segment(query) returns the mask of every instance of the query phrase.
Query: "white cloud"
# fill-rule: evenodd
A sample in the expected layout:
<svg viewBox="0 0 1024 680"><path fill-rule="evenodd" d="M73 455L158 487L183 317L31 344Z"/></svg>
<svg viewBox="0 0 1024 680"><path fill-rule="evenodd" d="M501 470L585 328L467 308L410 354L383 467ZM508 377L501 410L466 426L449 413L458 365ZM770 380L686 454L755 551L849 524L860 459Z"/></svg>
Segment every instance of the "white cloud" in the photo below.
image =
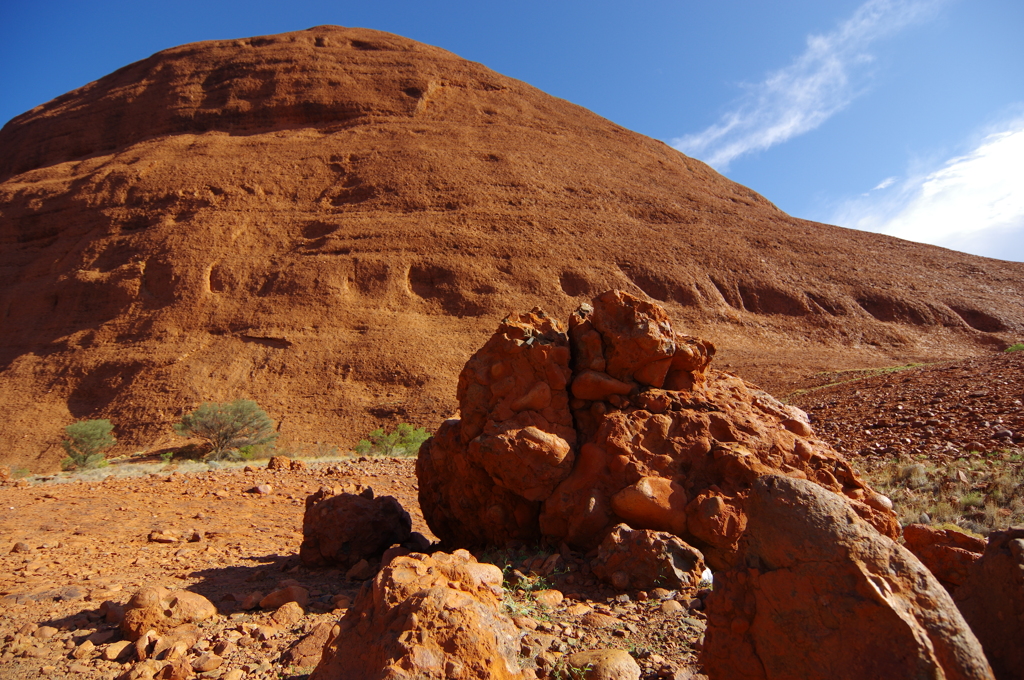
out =
<svg viewBox="0 0 1024 680"><path fill-rule="evenodd" d="M967 153L950 159L938 167L914 175L900 183L897 190L847 201L834 211L830 222L846 227L882 233L910 240L938 245L976 254L1024 262L1024 116L1004 124L977 141Z"/></svg>
<svg viewBox="0 0 1024 680"><path fill-rule="evenodd" d="M720 121L703 131L672 140L672 145L684 153L701 159L723 172L732 160L744 154L765 149L816 128L845 107L864 89L861 83L867 76L872 58L865 50L870 44L928 16L946 0L869 0L829 34L808 36L806 50L790 65L766 76L765 80L748 88L748 92L732 111L724 115Z"/></svg>
<svg viewBox="0 0 1024 680"><path fill-rule="evenodd" d="M893 185L897 181L897 177L888 177L880 182L880 183L873 188L873 191L882 190L887 188Z"/></svg>

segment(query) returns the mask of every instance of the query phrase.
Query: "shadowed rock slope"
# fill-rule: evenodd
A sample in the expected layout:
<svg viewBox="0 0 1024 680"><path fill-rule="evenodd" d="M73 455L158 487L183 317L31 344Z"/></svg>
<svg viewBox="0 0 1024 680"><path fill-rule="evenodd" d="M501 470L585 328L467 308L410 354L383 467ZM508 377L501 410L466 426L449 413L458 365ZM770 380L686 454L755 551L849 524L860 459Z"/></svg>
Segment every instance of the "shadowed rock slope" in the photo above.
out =
<svg viewBox="0 0 1024 680"><path fill-rule="evenodd" d="M1024 266L790 218L760 196L659 142L637 135L581 108L434 47L373 30L319 27L290 34L185 45L158 53L15 118L0 130L0 403L4 461L40 469L57 464L62 426L83 418L110 417L124 448L158 444L182 411L204 400L257 399L278 422L285 440L347 445L379 423L405 420L433 427L455 409L449 385L504 312L537 304L562 317L601 290L618 288L655 299L689 330L718 338L725 367L741 345L744 358L732 368L770 388L811 370L890 362L893 357L958 356L1007 343L1024 327Z"/></svg>

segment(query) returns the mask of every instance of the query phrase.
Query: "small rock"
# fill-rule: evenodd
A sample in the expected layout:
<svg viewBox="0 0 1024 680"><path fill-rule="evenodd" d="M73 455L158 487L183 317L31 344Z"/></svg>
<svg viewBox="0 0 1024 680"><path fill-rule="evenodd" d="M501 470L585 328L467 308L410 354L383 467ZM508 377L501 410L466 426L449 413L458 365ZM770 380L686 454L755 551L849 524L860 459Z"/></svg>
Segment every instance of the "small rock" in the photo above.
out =
<svg viewBox="0 0 1024 680"><path fill-rule="evenodd" d="M91 658L91 657L95 651L95 644L87 639L77 647L72 653L72 657L79 660Z"/></svg>
<svg viewBox="0 0 1024 680"><path fill-rule="evenodd" d="M76 663L72 663L69 667L69 671L75 673L88 673L92 670L87 666L82 664Z"/></svg>
<svg viewBox="0 0 1024 680"><path fill-rule="evenodd" d="M111 661L125 661L134 650L134 647L130 641L126 640L122 640L108 645L104 648L101 655L104 660Z"/></svg>
<svg viewBox="0 0 1024 680"><path fill-rule="evenodd" d="M215 654L207 652L200 656L192 662L192 667L195 671L200 673L212 671L220 667L225 659Z"/></svg>
<svg viewBox="0 0 1024 680"><path fill-rule="evenodd" d="M677 614L683 612L684 608L682 604L675 600L664 600L660 606L661 612L665 614Z"/></svg>
<svg viewBox="0 0 1024 680"><path fill-rule="evenodd" d="M243 680L245 677L245 672L239 669L230 670L222 676L221 676L220 680Z"/></svg>
<svg viewBox="0 0 1024 680"><path fill-rule="evenodd" d="M261 484L249 490L249 493L253 493L259 495L270 495L273 491L273 487L267 484Z"/></svg>
<svg viewBox="0 0 1024 680"><path fill-rule="evenodd" d="M243 597L240 605L242 609L247 611L256 608L264 598L265 596L261 591L253 591Z"/></svg>
<svg viewBox="0 0 1024 680"><path fill-rule="evenodd" d="M591 612L581 617L581 624L588 627L595 628L608 628L617 627L622 624L621 620L613 616L596 612Z"/></svg>
<svg viewBox="0 0 1024 680"><path fill-rule="evenodd" d="M98 631L88 636L87 640L95 645L100 645L108 643L115 638L119 633L115 630L108 630L104 631Z"/></svg>
<svg viewBox="0 0 1024 680"><path fill-rule="evenodd" d="M31 553L32 549L27 543L19 541L15 543L10 552L13 553Z"/></svg>
<svg viewBox="0 0 1024 680"><path fill-rule="evenodd" d="M367 580L373 577L376 572L366 559L362 559L346 572L346 578L350 580L362 581Z"/></svg>
<svg viewBox="0 0 1024 680"><path fill-rule="evenodd" d="M57 628L50 626L41 626L32 634L34 638L43 639L48 639L52 637L57 634L58 630Z"/></svg>
<svg viewBox="0 0 1024 680"><path fill-rule="evenodd" d="M352 602L352 598L350 596L343 594L338 594L331 599L335 609L347 609L351 606Z"/></svg>
<svg viewBox="0 0 1024 680"><path fill-rule="evenodd" d="M259 601L259 606L263 609L275 609L288 602L297 602L300 606L305 607L308 603L308 591L304 588L294 585L274 591Z"/></svg>
<svg viewBox="0 0 1024 680"><path fill-rule="evenodd" d="M568 606L565 613L573 617L579 617L589 613L594 610L590 606L582 603L578 603Z"/></svg>
<svg viewBox="0 0 1024 680"><path fill-rule="evenodd" d="M148 538L149 542L162 543L176 543L179 539L177 532L169 531L154 531L149 534Z"/></svg>
<svg viewBox="0 0 1024 680"><path fill-rule="evenodd" d="M535 602L540 606L546 608L553 608L558 606L564 600L564 596L559 590L551 589L537 591L534 595Z"/></svg>
<svg viewBox="0 0 1024 680"><path fill-rule="evenodd" d="M653 589L650 594L653 598L661 601L673 598L677 594L673 591L663 588L658 587Z"/></svg>
<svg viewBox="0 0 1024 680"><path fill-rule="evenodd" d="M641 668L636 662L626 651L618 649L599 649L575 653L566 657L565 662L569 668L581 670L585 670L587 680L639 680L641 673Z"/></svg>
<svg viewBox="0 0 1024 680"><path fill-rule="evenodd" d="M271 618L278 624L287 628L292 626L301 621L305 614L303 608L296 602L292 601L286 603L277 609L273 614Z"/></svg>
<svg viewBox="0 0 1024 680"><path fill-rule="evenodd" d="M537 621L530 617L522 616L513 617L513 621L518 628L525 630L537 630L539 625Z"/></svg>
<svg viewBox="0 0 1024 680"><path fill-rule="evenodd" d="M257 628L252 635L256 640L263 641L269 640L277 636L281 633L281 629L279 627L271 625L262 625Z"/></svg>

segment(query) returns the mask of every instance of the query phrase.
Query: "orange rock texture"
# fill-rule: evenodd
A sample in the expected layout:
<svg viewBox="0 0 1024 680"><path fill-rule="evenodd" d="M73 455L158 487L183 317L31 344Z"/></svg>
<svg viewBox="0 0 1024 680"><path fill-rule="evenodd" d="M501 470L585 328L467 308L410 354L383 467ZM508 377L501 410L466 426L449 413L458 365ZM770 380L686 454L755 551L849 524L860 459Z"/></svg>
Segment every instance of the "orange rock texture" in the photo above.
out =
<svg viewBox="0 0 1024 680"><path fill-rule="evenodd" d="M971 680L992 680L994 676L980 644L940 582L907 550L860 519L849 503L841 497L805 480L768 475L754 482L749 501L749 523L743 543L744 564L715 575L715 587L707 602L708 627L701 658L705 673L714 680L765 680L786 678L854 680L924 677Z"/></svg>
<svg viewBox="0 0 1024 680"><path fill-rule="evenodd" d="M322 659L310 677L314 680L398 680L406 678L473 678L483 680L523 680L527 677L519 666L518 648L519 630L501 610L502 572L497 566L478 562L467 551L456 551L453 555L439 552L429 556L421 553L397 557L380 572L371 584L361 590L353 605L339 623L339 631L324 649Z"/></svg>
<svg viewBox="0 0 1024 680"><path fill-rule="evenodd" d="M762 475L779 473L807 480L847 497L857 513L891 539L901 533L889 500L870 489L832 447L815 437L803 411L786 406L732 374L709 368L715 349L710 342L676 332L664 308L620 291L607 291L572 314L568 330L541 310L505 319L490 340L470 359L459 378L458 396L463 419L449 419L421 449L417 464L421 510L435 535L454 547L545 540L585 550L596 548L614 526L622 522L634 528L672 532L700 550L711 567L719 570L736 563L738 543L747 523L746 506L752 483ZM543 401L529 396L544 393Z"/></svg>
<svg viewBox="0 0 1024 680"><path fill-rule="evenodd" d="M40 470L57 466L63 426L83 418L111 418L123 452L173 443L168 428L184 411L206 400L256 399L279 424L283 441L350 445L379 424L406 421L432 426L455 410L448 386L491 327L491 318L538 303L561 317L601 290L616 287L660 302L695 331L717 338L723 352L761 383L826 367L892 363L892 356L959 356L1008 341L1024 326L1024 267L791 218L759 195L664 145L438 48L372 30L319 27L283 35L185 45L156 54L16 117L0 131L0 403L4 462ZM620 385L580 381L581 397ZM665 364L654 361L646 368L655 379Z"/></svg>

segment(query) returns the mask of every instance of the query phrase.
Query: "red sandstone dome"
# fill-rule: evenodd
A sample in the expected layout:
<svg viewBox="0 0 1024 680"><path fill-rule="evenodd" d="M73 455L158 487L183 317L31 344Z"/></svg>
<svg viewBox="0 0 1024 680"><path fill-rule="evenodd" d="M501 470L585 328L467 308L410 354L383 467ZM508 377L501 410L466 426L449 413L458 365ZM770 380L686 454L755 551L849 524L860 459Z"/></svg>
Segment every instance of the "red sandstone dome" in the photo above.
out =
<svg viewBox="0 0 1024 680"><path fill-rule="evenodd" d="M43 469L56 465L63 426L84 418L111 418L126 452L170 443L169 424L200 401L254 398L279 422L285 442L347 446L378 424L405 420L433 428L455 408L454 385L460 368L507 312L539 306L561 317L603 289L619 288L660 302L681 327L718 343L722 363L771 389L811 370L984 352L1016 339L1024 326L1024 266L791 218L762 197L657 141L632 133L581 108L434 47L372 30L321 27L276 36L191 44L161 52L14 118L0 132L0 438L7 443L0 461Z"/></svg>

